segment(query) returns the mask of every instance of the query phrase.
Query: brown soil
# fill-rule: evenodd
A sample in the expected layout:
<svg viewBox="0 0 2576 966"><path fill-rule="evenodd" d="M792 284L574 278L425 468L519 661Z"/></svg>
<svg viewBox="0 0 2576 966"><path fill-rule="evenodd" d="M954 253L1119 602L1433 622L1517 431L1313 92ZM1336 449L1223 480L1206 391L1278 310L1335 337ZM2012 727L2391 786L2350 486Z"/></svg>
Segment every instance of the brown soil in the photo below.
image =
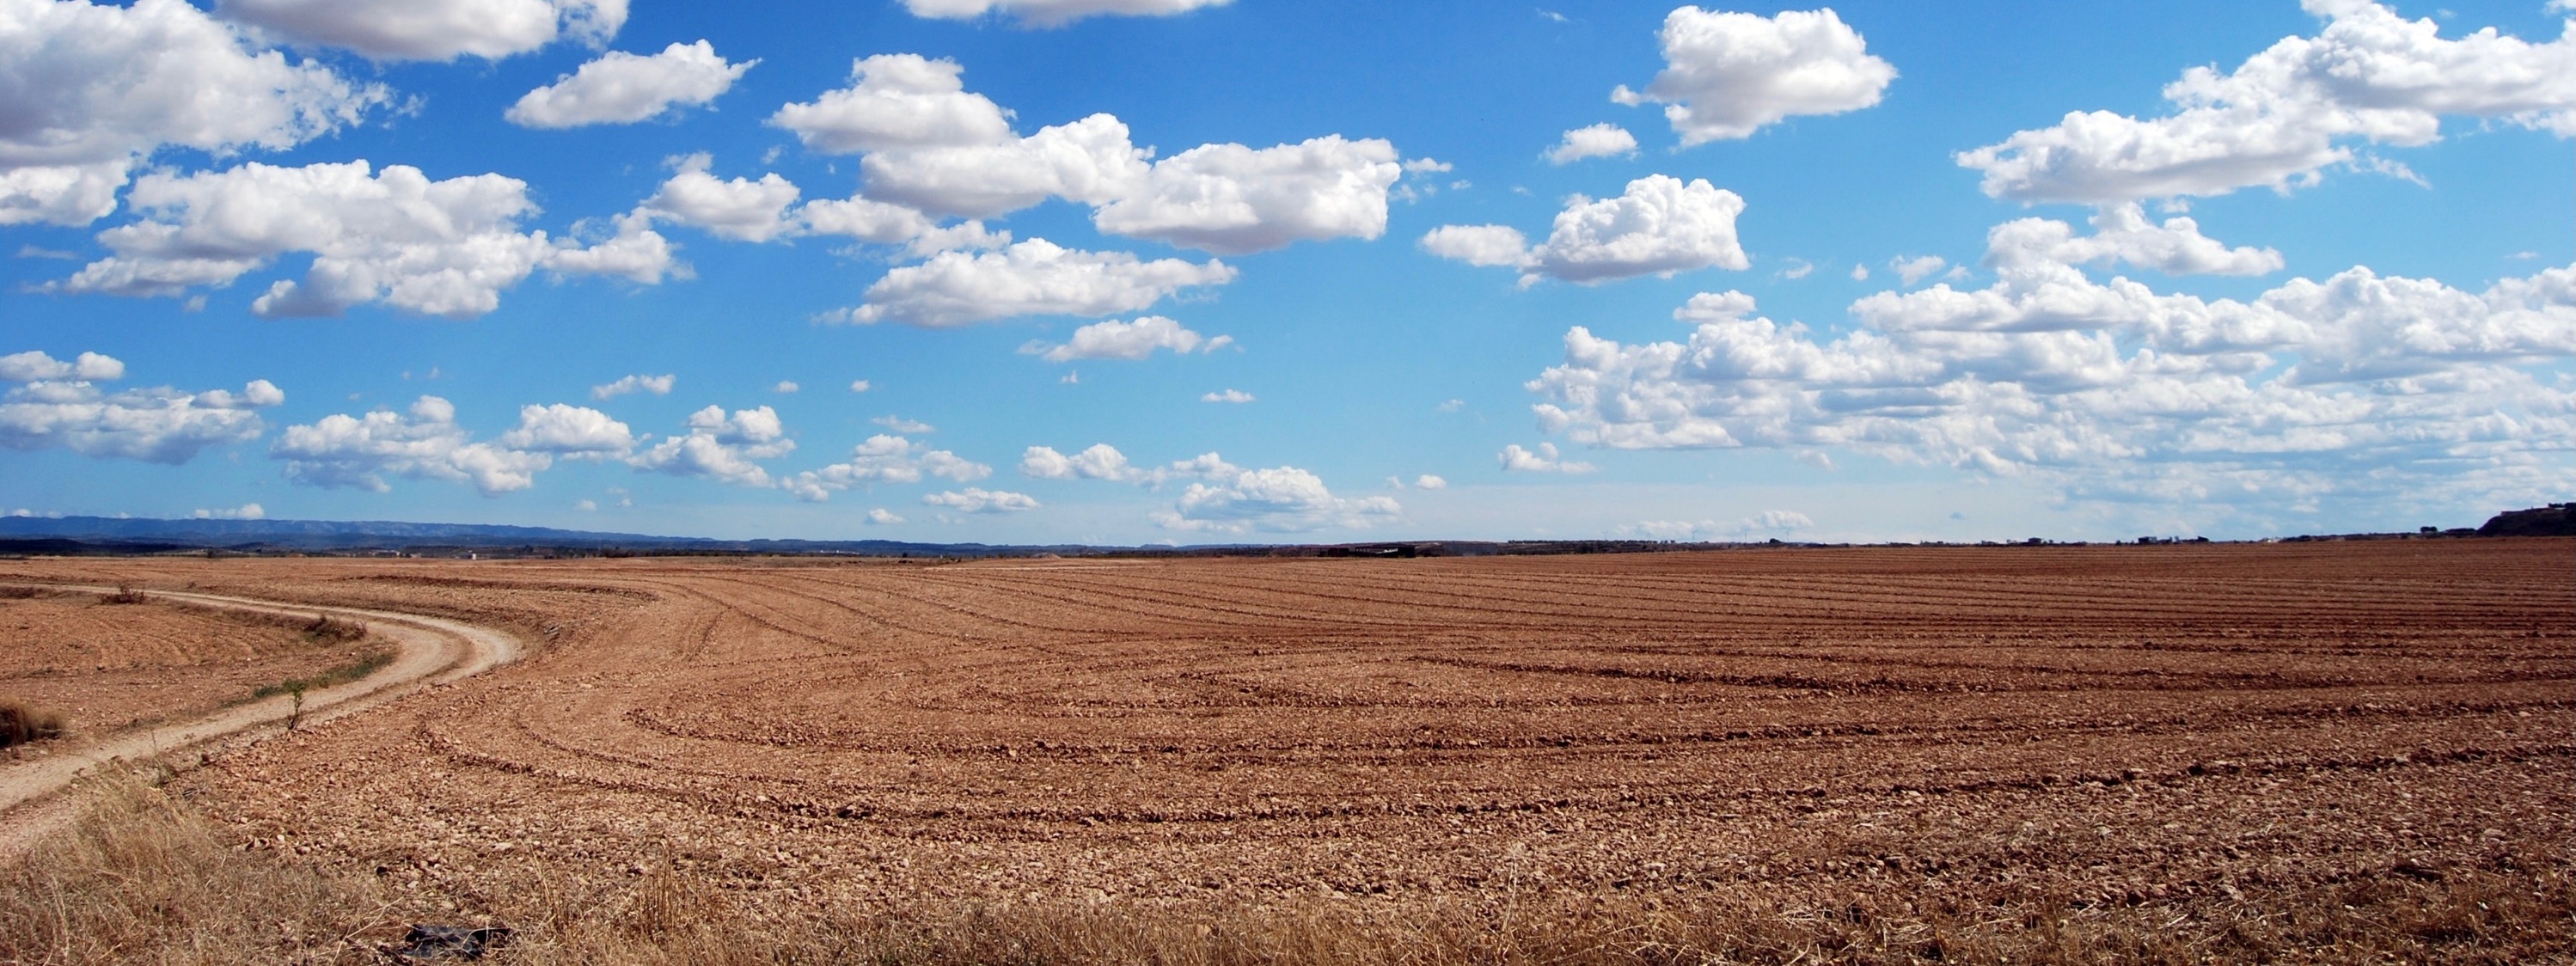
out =
<svg viewBox="0 0 2576 966"><path fill-rule="evenodd" d="M2507 959L2568 953L2576 770L2576 540L2528 539L2236 546L1790 550L1589 557L1391 560L996 561L941 566L827 561L478 563L295 561L9 563L28 579L114 581L436 614L522 628L544 649L518 665L220 760L180 782L244 846L375 878L464 914L527 910L532 897L623 916L677 875L763 923L834 913L1023 906L1144 909L1186 918L1321 907L1363 922L1429 908L1667 909L1763 906L1781 915L1992 930L2056 928L2057 916L2131 918L2235 955L2318 941L2297 923L2358 914L2396 950L2482 949Z"/></svg>
<svg viewBox="0 0 2576 966"><path fill-rule="evenodd" d="M51 592L25 596L0 592L0 698L64 714L69 735L95 735L144 723L182 718L251 697L257 689L351 665L379 646L344 637L308 634L298 619L212 609L156 600L119 604L95 593Z"/></svg>

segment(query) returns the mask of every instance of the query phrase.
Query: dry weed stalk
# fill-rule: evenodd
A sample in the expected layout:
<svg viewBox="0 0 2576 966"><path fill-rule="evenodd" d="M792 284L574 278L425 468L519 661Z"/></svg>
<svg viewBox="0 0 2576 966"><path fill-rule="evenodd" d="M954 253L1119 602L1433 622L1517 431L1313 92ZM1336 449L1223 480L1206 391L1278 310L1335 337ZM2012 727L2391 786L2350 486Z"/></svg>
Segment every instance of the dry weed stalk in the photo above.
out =
<svg viewBox="0 0 2576 966"><path fill-rule="evenodd" d="M0 874L0 963L368 963L405 922L465 920L511 924L517 935L498 960L524 964L1117 964L1156 966L1434 966L1466 963L1589 966L1701 963L2137 963L2410 961L2476 963L2544 960L2570 951L2571 884L2565 869L2455 870L2435 880L2388 876L2231 903L2075 909L2060 897L1969 885L1941 897L1787 888L1757 883L1695 895L1524 894L1364 903L1319 896L1230 909L1176 909L1126 903L976 904L900 909L817 909L764 899L659 859L635 876L600 884L540 865L520 874L398 893L386 879L310 866L290 853L235 845L187 806L140 778L113 776L91 783L92 814Z"/></svg>

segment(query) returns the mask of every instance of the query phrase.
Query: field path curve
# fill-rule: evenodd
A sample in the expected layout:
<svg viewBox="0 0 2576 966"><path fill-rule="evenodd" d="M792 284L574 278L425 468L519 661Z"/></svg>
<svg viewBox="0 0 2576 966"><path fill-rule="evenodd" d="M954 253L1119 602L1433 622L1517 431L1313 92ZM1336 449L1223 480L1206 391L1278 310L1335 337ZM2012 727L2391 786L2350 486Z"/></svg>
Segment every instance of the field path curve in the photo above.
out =
<svg viewBox="0 0 2576 966"><path fill-rule="evenodd" d="M365 678L305 694L302 725L317 724L380 706L426 687L450 683L517 660L524 650L521 639L505 631L444 618L384 610L303 604L197 592L153 590L142 593L161 600L215 608L293 616L326 615L366 622L371 634L388 639L396 646L395 660ZM0 859L19 855L49 832L63 826L80 814L73 797L55 795L101 764L119 760L137 760L200 751L284 721L293 713L292 698L281 695L224 708L195 718L147 725L54 748L49 754L0 766ZM115 593L118 587L47 584L48 589L98 593Z"/></svg>

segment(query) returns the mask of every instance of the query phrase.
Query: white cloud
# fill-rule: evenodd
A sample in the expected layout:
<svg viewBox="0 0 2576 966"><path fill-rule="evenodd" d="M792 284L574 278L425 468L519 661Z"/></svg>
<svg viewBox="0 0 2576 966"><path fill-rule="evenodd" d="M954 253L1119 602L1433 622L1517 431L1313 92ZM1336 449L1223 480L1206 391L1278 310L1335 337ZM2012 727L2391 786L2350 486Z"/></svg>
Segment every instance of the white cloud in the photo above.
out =
<svg viewBox="0 0 2576 966"><path fill-rule="evenodd" d="M1841 448L1904 462L1942 463L1999 475L2044 475L2076 500L2152 500L2220 507L2231 513L2310 512L2327 499L2517 505L2564 491L2551 462L2562 461L2576 432L2576 387L2546 369L2576 355L2576 266L2500 282L2481 294L2355 268L2319 282L2295 278L2249 303L2160 294L2123 278L2097 284L2067 264L2006 262L1992 290L1879 293L1853 305L1865 327L1827 342L1748 313L1678 311L1698 326L1686 341L1620 345L1578 327L1567 333L1565 361L1529 383L1542 427L1582 443L1616 448L1767 447L1806 451ZM1997 229L1999 248L2028 233L2008 224Z"/></svg>
<svg viewBox="0 0 2576 966"><path fill-rule="evenodd" d="M1630 181L1621 197L1597 200L1576 194L1556 218L1548 241L1513 253L1523 240L1518 231L1505 226L1443 226L1424 236L1420 246L1433 254L1482 266L1509 265L1523 269L1523 285L1545 278L1589 284L1650 274L1667 276L1682 271L1713 267L1741 270L1750 266L1737 237L1735 221L1746 205L1741 197L1699 178L1687 182L1660 174Z"/></svg>
<svg viewBox="0 0 2576 966"><path fill-rule="evenodd" d="M1094 207L1094 227L1107 233L1158 240L1224 255L1276 249L1301 240L1378 237L1385 230L1388 191L1405 171L1392 144L1380 139L1350 140L1336 134L1260 149L1229 143L1201 145L1157 162L1132 142L1128 127L1112 114L1096 114L1020 138L1011 127L1011 112L964 88L961 67L953 61L890 53L857 61L851 86L782 107L769 123L794 131L811 150L860 154L868 203L919 212L987 219L1058 197ZM854 212L817 207L807 220L856 228L842 232L894 242L901 211L879 207Z"/></svg>
<svg viewBox="0 0 2576 966"><path fill-rule="evenodd" d="M266 511L260 504L253 502L244 504L236 508L196 509L191 516L196 519L259 520L266 518Z"/></svg>
<svg viewBox="0 0 2576 966"><path fill-rule="evenodd" d="M1612 156L1634 156L1639 144L1631 132L1619 126L1604 122L1564 132L1561 142L1544 153L1544 157L1553 164L1562 166L1581 159Z"/></svg>
<svg viewBox="0 0 2576 966"><path fill-rule="evenodd" d="M1061 480L1086 479L1130 483L1157 488L1175 479L1219 480L1232 478L1242 473L1242 469L1225 462L1219 454L1213 452L1149 469L1133 465L1123 453L1102 442L1069 456L1047 446L1030 446L1025 451L1018 470L1025 476L1038 479Z"/></svg>
<svg viewBox="0 0 2576 966"><path fill-rule="evenodd" d="M1904 286L1912 286L1924 278L1940 273L1948 264L1943 257L1928 256L1908 257L1900 256L1890 260L1889 268L1896 272Z"/></svg>
<svg viewBox="0 0 2576 966"><path fill-rule="evenodd" d="M1551 443L1543 443L1534 451L1515 444L1508 444L1498 455L1498 462L1504 470L1514 472L1548 472L1578 474L1594 472L1597 468L1589 463L1562 459L1557 448Z"/></svg>
<svg viewBox="0 0 2576 966"><path fill-rule="evenodd" d="M872 418L871 423L901 434L922 434L936 432L935 427L930 424L893 415Z"/></svg>
<svg viewBox="0 0 2576 966"><path fill-rule="evenodd" d="M760 243L791 231L794 227L785 217L788 207L798 199L801 189L774 173L766 173L756 181L739 177L721 180L707 172L712 159L702 153L679 159L678 170L639 209L652 215L703 229L722 238Z"/></svg>
<svg viewBox="0 0 2576 966"><path fill-rule="evenodd" d="M599 275L617 277L640 284L658 284L666 274L689 278L690 268L676 261L669 241L652 229L652 216L647 212L637 211L611 219L615 233L585 244L573 237L556 239L544 260L545 267L559 275ZM576 222L574 235L592 238L589 222Z"/></svg>
<svg viewBox="0 0 2576 966"><path fill-rule="evenodd" d="M1180 259L1141 260L1127 253L1070 250L1041 239L1029 239L989 253L943 252L921 264L891 269L866 291L868 303L837 318L862 324L890 321L932 327L948 327L1024 315L1098 316L1144 309L1184 288L1229 283L1237 272L1218 260L1197 265Z"/></svg>
<svg viewBox="0 0 2576 966"><path fill-rule="evenodd" d="M941 231L933 218L911 208L860 197L846 199L815 199L796 209L794 220L803 232L818 234L841 235L881 244L902 244ZM982 233L981 223L969 222L949 231L971 227L975 233ZM967 247L960 244L938 246L942 248ZM1007 233L1002 233L1003 241L1007 244Z"/></svg>
<svg viewBox="0 0 2576 966"><path fill-rule="evenodd" d="M767 122L795 133L808 149L836 154L903 148L921 148L1003 144L1015 140L1009 122L1010 113L982 95L964 92L961 66L951 59L932 60L915 54L883 54L854 61L851 87L824 92L814 102L785 104Z"/></svg>
<svg viewBox="0 0 2576 966"><path fill-rule="evenodd" d="M819 502L829 499L830 494L856 486L877 483L916 483L928 475L964 483L984 479L993 472L990 466L967 460L947 450L925 450L903 437L878 433L853 449L851 460L814 471L806 471L782 481L781 486L803 500Z"/></svg>
<svg viewBox="0 0 2576 966"><path fill-rule="evenodd" d="M497 438L499 445L512 450L546 453L568 457L597 459L623 456L632 450L636 441L628 426L595 409L560 404L522 406L520 425Z"/></svg>
<svg viewBox="0 0 2576 966"><path fill-rule="evenodd" d="M715 53L710 42L702 39L692 44L673 43L657 54L646 56L614 50L580 66L574 74L560 77L556 83L529 91L504 113L509 122L532 128L565 128L588 125L636 123L666 114L679 105L704 105L722 94L758 60L730 64Z"/></svg>
<svg viewBox="0 0 2576 966"><path fill-rule="evenodd" d="M1654 520L1619 527L1621 536L1642 536L1650 539L1669 540L1712 540L1731 537L1740 538L1769 534L1783 534L1813 527L1813 521L1801 512L1774 509L1728 524L1713 520L1687 521Z"/></svg>
<svg viewBox="0 0 2576 966"><path fill-rule="evenodd" d="M575 501L573 508L577 511L587 513L596 512L599 508L596 501L586 498Z"/></svg>
<svg viewBox="0 0 2576 966"><path fill-rule="evenodd" d="M520 233L517 220L534 211L525 182L492 173L432 182L416 168L394 164L376 175L364 160L290 168L251 163L220 172L148 175L137 182L128 198L145 219L101 232L99 240L115 253L46 288L55 291L168 297L198 286L225 285L289 252L315 255L303 281L278 281L252 303L253 312L266 317L335 315L352 306L377 301L411 312L461 319L497 309L500 293L543 265L561 272L602 271L658 279L661 268L619 259L580 261L618 243L660 246L659 236L628 226L611 245L582 249L549 243L543 232Z"/></svg>
<svg viewBox="0 0 2576 966"><path fill-rule="evenodd" d="M1131 322L1109 320L1084 326L1076 330L1068 343L1043 348L1043 357L1050 361L1065 362L1080 359L1143 360L1159 349L1185 355L1194 352L1212 352L1233 342L1230 336L1207 338L1169 318L1158 316L1141 316Z"/></svg>
<svg viewBox="0 0 2576 966"><path fill-rule="evenodd" d="M1399 503L1388 497L1348 499L1334 497L1319 476L1297 467L1240 470L1213 483L1192 483L1169 511L1155 513L1154 520L1167 529L1240 533L1255 530L1271 532L1302 532L1334 527L1366 527L1402 512Z"/></svg>
<svg viewBox="0 0 2576 966"><path fill-rule="evenodd" d="M864 379L858 379L849 384L849 391L856 393L864 393L869 391L873 388L871 381Z"/></svg>
<svg viewBox="0 0 2576 966"><path fill-rule="evenodd" d="M455 407L443 398L424 395L403 414L382 410L355 417L336 413L308 425L289 426L270 448L270 456L287 461L286 476L293 481L329 488L350 487L380 492L390 489L383 476L468 483L488 497L533 486L534 474L552 466L551 453L521 451L471 440L470 434L455 422Z"/></svg>
<svg viewBox="0 0 2576 966"><path fill-rule="evenodd" d="M658 376L630 374L612 382L591 387L590 394L593 399L603 401L619 396L641 391L657 395L668 395L675 383L675 374L665 374Z"/></svg>
<svg viewBox="0 0 2576 966"><path fill-rule="evenodd" d="M2032 257L2071 264L2126 263L2171 274L2261 275L2280 270L2286 263L2277 250L2245 247L2231 248L2200 233L2196 221L2187 217L2171 217L2158 226L2150 222L2137 202L2104 207L2091 220L2096 233L2078 238L2065 223L2038 219L2023 219L2008 226L2023 234L2007 243L2017 258Z"/></svg>
<svg viewBox="0 0 2576 966"><path fill-rule="evenodd" d="M1042 505L1029 495L1006 491L988 491L974 487L967 487L957 491L947 491L925 495L921 501L926 505L942 507L967 513L994 514L1021 512L1038 508Z"/></svg>
<svg viewBox="0 0 2576 966"><path fill-rule="evenodd" d="M1779 277L1789 280L1797 280L1805 278L1813 272L1816 266L1812 263L1802 259L1788 258L1784 267L1778 273Z"/></svg>
<svg viewBox="0 0 2576 966"><path fill-rule="evenodd" d="M864 522L869 525L898 525L906 522L904 518L884 508L873 508L865 515Z"/></svg>
<svg viewBox="0 0 2576 966"><path fill-rule="evenodd" d="M281 33L298 40L348 49L378 60L452 60L465 54L491 60L533 51L562 38L595 45L604 43L620 29L627 16L628 0L221 0L218 11L226 18Z"/></svg>
<svg viewBox="0 0 2576 966"><path fill-rule="evenodd" d="M1743 13L1706 11L1685 5L1669 13L1658 36L1667 65L1640 94L1621 85L1611 95L1616 102L1633 105L1650 101L1666 104L1665 115L1686 146L1722 139L1747 138L1763 127L1792 116L1838 114L1876 105L1897 73L1887 61L1867 53L1864 38L1841 21L1833 10L1785 11L1772 18Z"/></svg>
<svg viewBox="0 0 2576 966"><path fill-rule="evenodd" d="M1047 446L1031 446L1026 449L1018 470L1022 475L1034 478L1056 480L1090 479L1131 482L1143 479L1146 474L1130 464L1125 455L1109 444L1096 444L1069 457Z"/></svg>
<svg viewBox="0 0 2576 966"><path fill-rule="evenodd" d="M2105 111L2071 112L2053 127L2020 131L2001 143L1958 154L1958 164L1983 171L1983 190L1993 197L2027 202L2067 201L2106 204L2180 195L2214 196L2257 185L2284 190L2316 181L2328 166L2386 167L2354 153L2353 141L2412 147L2439 140L2442 116L2485 117L2576 136L2576 34L2538 45L2487 29L2452 41L2438 37L2434 20L2407 21L2385 6L2360 0L2305 0L2304 7L2328 21L2316 37L2287 37L2223 75L2211 67L2193 67L2163 92L2178 110L2161 118L2141 119Z"/></svg>
<svg viewBox="0 0 2576 966"><path fill-rule="evenodd" d="M245 36L179 0L139 0L130 7L96 5L80 0L0 0L0 104L9 105L0 115L0 225L37 222L81 226L111 213L130 170L164 146L177 145L224 155L244 148L287 149L356 123L391 95L381 84L353 84L316 62L291 63L278 51L256 49Z"/></svg>
<svg viewBox="0 0 2576 966"><path fill-rule="evenodd" d="M772 391L781 394L793 394L801 391L801 384L791 380L782 380L773 385Z"/></svg>
<svg viewBox="0 0 2576 966"><path fill-rule="evenodd" d="M1436 490L1445 489L1448 485L1446 479L1436 475L1424 474L1417 477L1413 485L1419 489L1428 490Z"/></svg>
<svg viewBox="0 0 2576 966"><path fill-rule="evenodd" d="M1420 239L1419 246L1430 254L1480 267L1524 267L1530 262L1529 246L1525 235L1517 229L1501 225L1446 225L1434 228Z"/></svg>
<svg viewBox="0 0 2576 966"><path fill-rule="evenodd" d="M1224 5L1232 0L900 0L908 11L919 17L942 19L975 19L989 14L1009 16L1022 25L1041 27L1058 27L1086 17L1106 15L1148 16L1168 16L1207 7Z"/></svg>
<svg viewBox="0 0 2576 966"><path fill-rule="evenodd" d="M1865 265L1855 264L1848 274L1851 279L1855 281L1865 281L1869 278L1871 274Z"/></svg>
<svg viewBox="0 0 2576 966"><path fill-rule="evenodd" d="M83 352L73 361L58 360L41 351L30 350L0 357L0 381L25 382L70 380L85 381L114 381L124 378L124 364L120 360L94 352Z"/></svg>
<svg viewBox="0 0 2576 966"><path fill-rule="evenodd" d="M1149 174L1148 152L1131 143L1127 126L1111 114L1095 114L1067 124L1043 127L1035 135L989 143L970 143L872 151L860 160L868 196L932 212L969 217L991 217L1032 206L1052 196L1101 206L1139 191Z"/></svg>
<svg viewBox="0 0 2576 966"><path fill-rule="evenodd" d="M1200 398L1202 402L1235 404L1249 403L1255 401L1254 395L1237 389L1229 388L1219 391L1214 391L1203 394Z"/></svg>
<svg viewBox="0 0 2576 966"><path fill-rule="evenodd" d="M1393 145L1381 139L1348 140L1332 135L1256 150L1237 144L1204 144L1153 164L1141 186L1097 209L1093 223L1103 231L1223 254L1243 254L1283 247L1296 241L1379 237L1386 228L1388 190L1402 174Z"/></svg>
<svg viewBox="0 0 2576 966"><path fill-rule="evenodd" d="M132 459L173 465L186 462L207 448L250 441L266 428L255 410L282 404L285 395L268 380L254 380L238 393L223 390L189 393L165 387L103 392L93 382L119 380L125 373L121 361L94 353L84 353L71 363L32 351L0 357L0 380L23 383L0 396L0 446L24 451L59 447L90 457Z"/></svg>
<svg viewBox="0 0 2576 966"><path fill-rule="evenodd" d="M754 461L783 456L795 450L795 442L786 438L782 422L772 407L734 411L729 417L720 406L711 405L692 414L687 421L688 434L669 438L627 460L638 469L685 477L703 477L742 486L764 488L772 484L768 472Z"/></svg>

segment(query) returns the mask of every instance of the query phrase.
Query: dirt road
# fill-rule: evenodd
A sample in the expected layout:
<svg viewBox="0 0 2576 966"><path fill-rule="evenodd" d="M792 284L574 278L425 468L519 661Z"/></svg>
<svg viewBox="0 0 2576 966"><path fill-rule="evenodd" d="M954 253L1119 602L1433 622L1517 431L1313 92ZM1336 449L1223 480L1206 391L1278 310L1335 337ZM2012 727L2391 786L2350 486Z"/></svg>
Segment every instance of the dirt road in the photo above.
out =
<svg viewBox="0 0 2576 966"><path fill-rule="evenodd" d="M318 613L368 622L372 631L396 644L397 656L389 665L358 681L306 693L300 723L316 724L381 705L425 686L451 682L515 660L522 650L518 639L508 633L452 620L378 610L303 606L233 596L162 590L151 596L201 606L299 616ZM47 755L0 766L0 856L17 854L36 839L77 815L76 803L52 795L99 765L113 761L200 754L225 741L283 722L296 712L291 697L282 695L227 708L208 715L86 739L47 749ZM112 587L71 586L58 589L111 593Z"/></svg>

